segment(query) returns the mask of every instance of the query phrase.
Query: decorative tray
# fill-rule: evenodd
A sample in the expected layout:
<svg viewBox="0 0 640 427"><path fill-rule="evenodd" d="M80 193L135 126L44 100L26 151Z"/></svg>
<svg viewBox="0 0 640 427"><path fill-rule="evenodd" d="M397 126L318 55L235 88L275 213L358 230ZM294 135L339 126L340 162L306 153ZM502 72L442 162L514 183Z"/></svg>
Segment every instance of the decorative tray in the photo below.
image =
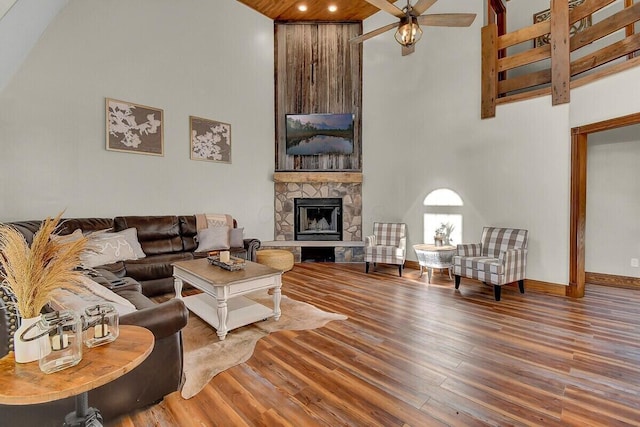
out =
<svg viewBox="0 0 640 427"><path fill-rule="evenodd" d="M231 256L229 262L224 262L220 261L219 255L212 256L207 257L209 263L213 265L217 266L230 271L236 271L245 269L246 264L245 260L237 257Z"/></svg>

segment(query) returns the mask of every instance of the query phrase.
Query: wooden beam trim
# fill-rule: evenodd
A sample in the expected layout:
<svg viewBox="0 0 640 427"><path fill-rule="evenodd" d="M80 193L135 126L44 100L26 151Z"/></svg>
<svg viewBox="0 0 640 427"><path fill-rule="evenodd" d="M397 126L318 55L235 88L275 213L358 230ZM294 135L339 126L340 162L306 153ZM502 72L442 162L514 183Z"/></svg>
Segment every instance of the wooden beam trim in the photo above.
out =
<svg viewBox="0 0 640 427"><path fill-rule="evenodd" d="M640 56L619 64L612 65L596 72L572 80L570 84L571 89L577 88L600 79L635 67L640 65ZM509 103L550 95L551 91L549 87L497 98L496 105L508 104Z"/></svg>
<svg viewBox="0 0 640 427"><path fill-rule="evenodd" d="M546 96L551 94L551 87L546 87L540 89L534 90L498 98L496 102L497 105L506 104L519 101L536 98L542 96Z"/></svg>
<svg viewBox="0 0 640 427"><path fill-rule="evenodd" d="M498 83L498 93L502 94L538 85L550 83L551 79L551 69L545 69L505 80Z"/></svg>
<svg viewBox="0 0 640 427"><path fill-rule="evenodd" d="M586 17L591 15L597 11L610 4L616 0L591 0L587 1L581 5L572 9L569 14L569 26L580 20Z"/></svg>
<svg viewBox="0 0 640 427"><path fill-rule="evenodd" d="M498 38L497 43L498 49L503 49L535 38L550 33L550 21L544 21L523 28L503 35Z"/></svg>
<svg viewBox="0 0 640 427"><path fill-rule="evenodd" d="M544 21L514 31L500 36L497 42L498 49L502 49L519 44L551 32L551 25L550 21ZM569 13L569 25L570 25L586 17L591 15L598 10L607 5L614 2L616 0L598 0L585 3L573 9Z"/></svg>
<svg viewBox="0 0 640 427"><path fill-rule="evenodd" d="M498 72L506 71L514 68L532 63L552 57L551 56L551 45L546 45L535 48L516 54L498 60Z"/></svg>
<svg viewBox="0 0 640 427"><path fill-rule="evenodd" d="M574 35L570 41L570 50L573 51L578 49L629 25L634 23L640 19L640 3L636 3L632 7L626 8L590 27Z"/></svg>
<svg viewBox="0 0 640 427"><path fill-rule="evenodd" d="M275 172L273 178L275 183L363 183L363 177L362 173L356 172Z"/></svg>
<svg viewBox="0 0 640 427"><path fill-rule="evenodd" d="M551 38L550 42L551 46L551 74L552 106L570 102L570 62L569 38L570 38L568 21L569 15L568 0L552 0L551 7Z"/></svg>
<svg viewBox="0 0 640 427"><path fill-rule="evenodd" d="M481 53L482 62L481 79L482 77L481 88L481 119L495 117L496 111L497 85L497 74L496 70L498 61L497 57L498 51L496 48L497 28L497 24L490 24L482 28L481 35L482 40Z"/></svg>
<svg viewBox="0 0 640 427"><path fill-rule="evenodd" d="M628 115L598 122L573 128L571 133L578 134L588 134L621 127L640 123L640 112Z"/></svg>
<svg viewBox="0 0 640 427"><path fill-rule="evenodd" d="M640 65L640 56L621 63L609 66L602 70L577 78L571 82L571 88L573 89L584 85L608 76Z"/></svg>
<svg viewBox="0 0 640 427"><path fill-rule="evenodd" d="M591 284L614 287L630 289L640 289L640 278L601 273L589 272L585 272L585 281L587 284Z"/></svg>
<svg viewBox="0 0 640 427"><path fill-rule="evenodd" d="M573 76L594 68L624 56L639 49L640 49L640 34L635 34L592 53L576 60L571 65L571 75Z"/></svg>
<svg viewBox="0 0 640 427"><path fill-rule="evenodd" d="M569 277L569 286L567 290L567 296L579 298L584 296L585 276L584 278L585 252L586 203L587 169L587 134L583 133L579 133L572 129L571 146L571 176L570 185L571 189L570 198L570 254Z"/></svg>

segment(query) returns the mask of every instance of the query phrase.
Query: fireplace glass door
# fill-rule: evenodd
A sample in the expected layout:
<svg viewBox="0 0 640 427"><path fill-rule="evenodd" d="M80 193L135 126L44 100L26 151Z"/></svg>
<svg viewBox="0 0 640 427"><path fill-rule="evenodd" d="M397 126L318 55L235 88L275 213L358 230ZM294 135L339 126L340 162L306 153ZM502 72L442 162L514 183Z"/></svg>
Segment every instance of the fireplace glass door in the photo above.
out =
<svg viewBox="0 0 640 427"><path fill-rule="evenodd" d="M342 240L342 199L338 198L295 198L295 240L314 240L337 241Z"/></svg>

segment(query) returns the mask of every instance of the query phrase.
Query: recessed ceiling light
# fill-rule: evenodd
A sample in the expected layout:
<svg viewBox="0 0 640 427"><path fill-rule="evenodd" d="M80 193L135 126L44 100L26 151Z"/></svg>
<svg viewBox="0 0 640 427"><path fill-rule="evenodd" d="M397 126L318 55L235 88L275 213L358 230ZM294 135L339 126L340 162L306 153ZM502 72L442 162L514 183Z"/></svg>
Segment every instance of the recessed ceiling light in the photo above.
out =
<svg viewBox="0 0 640 427"><path fill-rule="evenodd" d="M337 7L336 5L329 5L328 8L329 12L336 12L338 8Z"/></svg>
<svg viewBox="0 0 640 427"><path fill-rule="evenodd" d="M304 12L308 10L306 9L308 9L306 4L299 4L301 5L297 5L299 6L297 7L299 11Z"/></svg>

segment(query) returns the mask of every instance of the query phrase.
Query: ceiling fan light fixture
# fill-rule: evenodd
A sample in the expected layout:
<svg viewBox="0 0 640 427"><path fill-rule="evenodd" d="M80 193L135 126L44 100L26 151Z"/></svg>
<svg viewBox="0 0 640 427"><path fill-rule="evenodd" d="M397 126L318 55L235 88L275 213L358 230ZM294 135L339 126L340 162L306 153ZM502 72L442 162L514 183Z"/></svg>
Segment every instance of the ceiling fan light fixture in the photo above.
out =
<svg viewBox="0 0 640 427"><path fill-rule="evenodd" d="M421 38L423 33L417 22L417 18L413 16L409 16L402 19L400 24L395 34L395 38L397 42L403 46L408 47L413 45L418 42Z"/></svg>

